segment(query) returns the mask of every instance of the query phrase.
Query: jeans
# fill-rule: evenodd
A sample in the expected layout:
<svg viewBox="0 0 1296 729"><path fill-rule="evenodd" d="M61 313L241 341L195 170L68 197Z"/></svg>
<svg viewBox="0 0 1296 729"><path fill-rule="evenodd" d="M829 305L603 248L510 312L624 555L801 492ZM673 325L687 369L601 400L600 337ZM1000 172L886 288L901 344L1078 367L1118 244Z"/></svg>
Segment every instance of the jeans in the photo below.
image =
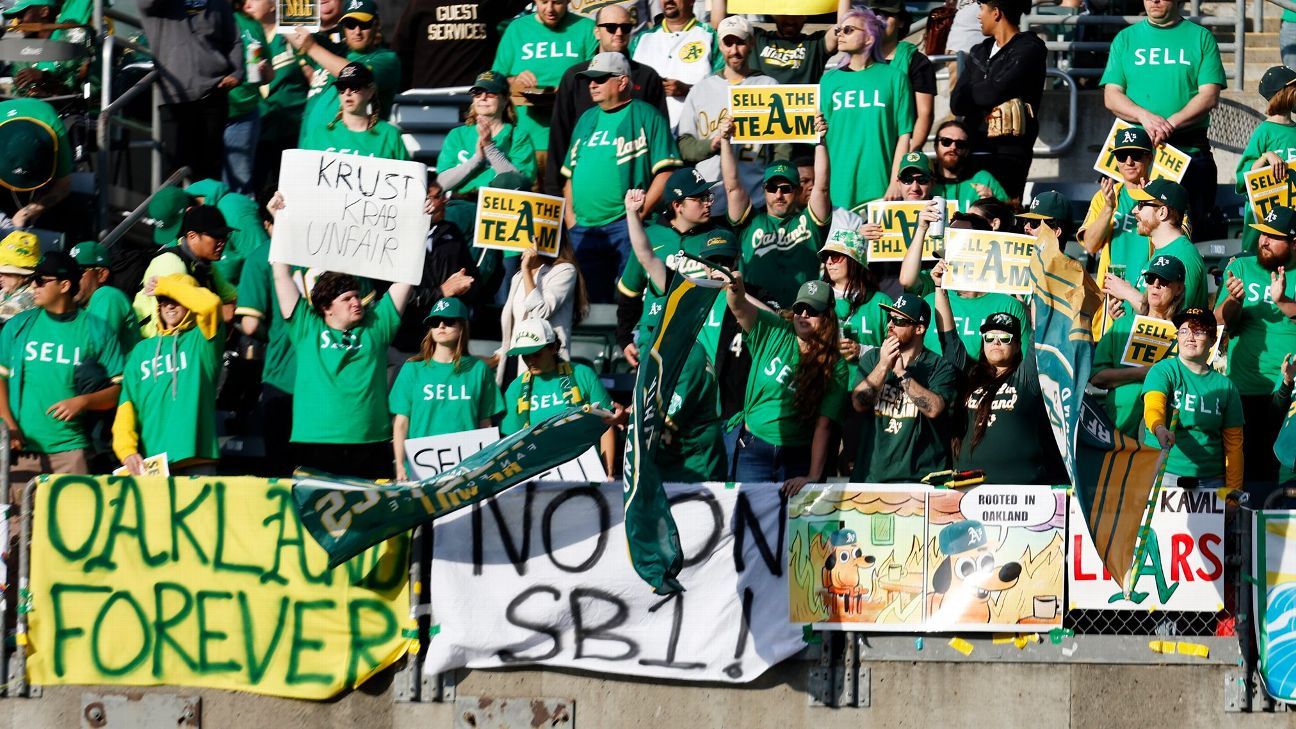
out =
<svg viewBox="0 0 1296 729"><path fill-rule="evenodd" d="M734 429L736 444L730 452L730 480L739 483L781 483L790 478L808 475L810 467L810 446L775 446L749 433L743 425ZM727 435L726 444L731 440Z"/></svg>
<svg viewBox="0 0 1296 729"><path fill-rule="evenodd" d="M164 163L164 174L168 175L184 165L191 167L188 180L221 179L224 160L224 131L228 113L227 91L216 89L203 98L193 101L161 105L159 109L161 124L160 133Z"/></svg>
<svg viewBox="0 0 1296 729"><path fill-rule="evenodd" d="M1224 486L1224 476L1203 478L1174 475L1168 472L1163 475L1162 487L1176 487L1200 489L1206 491L1215 491Z"/></svg>
<svg viewBox="0 0 1296 729"><path fill-rule="evenodd" d="M1292 68L1296 68L1296 22L1286 21L1281 21L1278 37L1280 55L1283 65Z"/></svg>
<svg viewBox="0 0 1296 729"><path fill-rule="evenodd" d="M224 131L224 159L223 180L232 192L249 196L254 195L253 174L260 128L260 111L255 109L237 118L228 119Z"/></svg>
<svg viewBox="0 0 1296 729"><path fill-rule="evenodd" d="M1215 206L1217 167L1211 150L1208 146L1191 155L1191 160L1181 182L1189 197L1189 213L1192 226L1192 238L1194 242L1215 238L1224 233L1220 231L1212 231L1208 216Z"/></svg>
<svg viewBox="0 0 1296 729"><path fill-rule="evenodd" d="M573 226L569 232L569 239L575 252L578 266L584 278L587 292L590 303L613 303L616 283L633 253L630 243L627 222L623 218L600 226Z"/></svg>
<svg viewBox="0 0 1296 729"><path fill-rule="evenodd" d="M1272 449L1285 415L1285 411L1274 409L1270 395L1242 395L1241 402L1245 425L1243 445L1244 453L1244 480L1249 490L1253 488L1271 487L1278 481L1279 464Z"/></svg>

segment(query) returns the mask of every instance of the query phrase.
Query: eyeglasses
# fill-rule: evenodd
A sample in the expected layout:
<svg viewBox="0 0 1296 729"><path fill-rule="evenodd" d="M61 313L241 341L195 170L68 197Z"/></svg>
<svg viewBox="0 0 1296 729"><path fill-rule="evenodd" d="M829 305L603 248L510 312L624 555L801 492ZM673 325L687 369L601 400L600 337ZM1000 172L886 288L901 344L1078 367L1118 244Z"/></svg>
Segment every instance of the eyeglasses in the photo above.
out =
<svg viewBox="0 0 1296 729"><path fill-rule="evenodd" d="M1132 159L1141 159L1146 156L1150 156L1150 153L1134 150L1120 150L1113 153L1117 161L1124 164Z"/></svg>
<svg viewBox="0 0 1296 729"><path fill-rule="evenodd" d="M785 183L772 183L767 183L764 187L765 192L773 194L792 194L795 188L791 184Z"/></svg>
<svg viewBox="0 0 1296 729"><path fill-rule="evenodd" d="M898 328L908 327L917 325L915 321L902 317L896 316L888 317L890 326Z"/></svg>
<svg viewBox="0 0 1296 729"><path fill-rule="evenodd" d="M847 36L855 32L862 32L862 29L854 26L843 25L833 28L835 33L840 36Z"/></svg>
<svg viewBox="0 0 1296 729"><path fill-rule="evenodd" d="M457 319L437 317L428 319L428 325L430 329L435 329L444 326L450 328L458 326L459 322Z"/></svg>
<svg viewBox="0 0 1296 729"><path fill-rule="evenodd" d="M351 30L368 30L373 28L375 24L374 20L367 21L363 21L353 18L345 18L339 23L344 29Z"/></svg>
<svg viewBox="0 0 1296 729"><path fill-rule="evenodd" d="M596 26L602 29L609 34L615 34L620 33L625 34L629 34L633 31L634 25L631 23L601 23Z"/></svg>
<svg viewBox="0 0 1296 729"><path fill-rule="evenodd" d="M1191 326L1182 326L1177 333L1180 337L1188 337L1200 339L1206 338L1214 334L1214 332L1208 330L1196 328Z"/></svg>
<svg viewBox="0 0 1296 729"><path fill-rule="evenodd" d="M810 318L818 318L824 315L822 314L824 313L816 311L807 304L795 304L792 310L795 315Z"/></svg>
<svg viewBox="0 0 1296 729"><path fill-rule="evenodd" d="M931 177L926 175L917 174L915 175L907 175L899 177L899 182L906 185L919 184L925 185L931 183Z"/></svg>
<svg viewBox="0 0 1296 729"><path fill-rule="evenodd" d="M709 204L713 202L713 194L710 192L706 192L698 195L686 196L682 199L687 200L692 200L701 204Z"/></svg>
<svg viewBox="0 0 1296 729"><path fill-rule="evenodd" d="M969 147L969 143L967 139L958 139L941 136L937 138L938 145L955 148L956 149L965 149Z"/></svg>
<svg viewBox="0 0 1296 729"><path fill-rule="evenodd" d="M985 344L998 344L1007 345L1012 343L1015 336L1011 333L1004 333L987 333L983 334L982 339Z"/></svg>

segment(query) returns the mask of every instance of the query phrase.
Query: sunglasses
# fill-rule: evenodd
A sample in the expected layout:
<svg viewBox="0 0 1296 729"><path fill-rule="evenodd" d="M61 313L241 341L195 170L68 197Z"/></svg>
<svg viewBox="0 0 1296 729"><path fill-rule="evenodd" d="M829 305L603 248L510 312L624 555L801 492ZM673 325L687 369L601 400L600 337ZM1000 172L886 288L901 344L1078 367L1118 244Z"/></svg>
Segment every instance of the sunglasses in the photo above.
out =
<svg viewBox="0 0 1296 729"><path fill-rule="evenodd" d="M795 315L802 316L808 318L820 318L824 313L816 311L807 304L795 304L792 310Z"/></svg>
<svg viewBox="0 0 1296 729"><path fill-rule="evenodd" d="M1153 201L1145 201L1138 201L1134 207L1135 211L1141 210L1145 207L1153 207L1151 208L1161 207L1160 203Z"/></svg>
<svg viewBox="0 0 1296 729"><path fill-rule="evenodd" d="M907 318L896 316L889 316L889 324L894 327L899 328L915 326L916 322Z"/></svg>
<svg viewBox="0 0 1296 729"><path fill-rule="evenodd" d="M367 21L363 21L353 18L345 18L339 23L344 29L351 30L368 30L373 28L375 24L374 20Z"/></svg>
<svg viewBox="0 0 1296 729"><path fill-rule="evenodd" d="M48 284L57 282L61 279L54 277L35 277L35 283L37 287L43 287Z"/></svg>
<svg viewBox="0 0 1296 729"><path fill-rule="evenodd" d="M846 255L837 251L829 251L824 254L826 261L831 262L846 260Z"/></svg>
<svg viewBox="0 0 1296 729"><path fill-rule="evenodd" d="M438 317L435 317L428 320L428 325L430 329L435 329L444 326L450 328L456 327L459 323L458 319Z"/></svg>
<svg viewBox="0 0 1296 729"><path fill-rule="evenodd" d="M1150 153L1134 150L1122 150L1114 152L1114 156L1117 161L1124 164L1132 159L1141 159L1145 157L1149 157Z"/></svg>
<svg viewBox="0 0 1296 729"><path fill-rule="evenodd" d="M927 184L931 182L931 177L926 175L908 175L899 177L899 182L906 185L917 184Z"/></svg>
<svg viewBox="0 0 1296 729"><path fill-rule="evenodd" d="M1023 228L1027 230L1035 230L1043 227L1058 228L1062 227L1060 223L1054 219L1026 219L1023 224Z"/></svg>
<svg viewBox="0 0 1296 729"><path fill-rule="evenodd" d="M957 149L965 149L969 147L969 142L965 139L956 139L942 136L937 138L938 144L945 147L951 147Z"/></svg>
<svg viewBox="0 0 1296 729"><path fill-rule="evenodd" d="M597 26L610 34L615 34L619 33L626 34L630 34L635 26L631 23L601 23Z"/></svg>
<svg viewBox="0 0 1296 729"><path fill-rule="evenodd" d="M838 35L843 36L847 36L855 32L862 32L862 29L852 26L838 26L834 28L834 32Z"/></svg>
<svg viewBox="0 0 1296 729"><path fill-rule="evenodd" d="M795 188L791 184L785 183L767 183L764 187L765 192L773 194L792 194Z"/></svg>
<svg viewBox="0 0 1296 729"><path fill-rule="evenodd" d="M985 333L982 337L984 344L998 344L1007 345L1012 343L1014 339L1014 335L1010 333Z"/></svg>
<svg viewBox="0 0 1296 729"><path fill-rule="evenodd" d="M480 88L476 88L469 91L472 98L477 98L483 96L499 96L496 92L489 91Z"/></svg>
<svg viewBox="0 0 1296 729"><path fill-rule="evenodd" d="M1145 280L1148 286L1165 287L1169 286L1171 282L1168 280L1155 274L1147 273L1149 274L1145 274Z"/></svg>
<svg viewBox="0 0 1296 729"><path fill-rule="evenodd" d="M586 77L589 83L601 85L619 77L610 74L599 77Z"/></svg>

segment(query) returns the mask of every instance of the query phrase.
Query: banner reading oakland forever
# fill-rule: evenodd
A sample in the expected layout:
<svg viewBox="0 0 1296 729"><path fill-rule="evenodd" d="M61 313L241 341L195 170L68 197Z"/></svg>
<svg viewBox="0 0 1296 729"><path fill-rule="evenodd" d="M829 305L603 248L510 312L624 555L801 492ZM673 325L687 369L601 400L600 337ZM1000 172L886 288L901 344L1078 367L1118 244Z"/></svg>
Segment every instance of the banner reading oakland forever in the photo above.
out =
<svg viewBox="0 0 1296 729"><path fill-rule="evenodd" d="M291 698L324 699L360 684L408 650L408 539L402 536L375 547L337 569L327 569L327 554L308 536L298 519L288 481L247 478L159 478L43 476L37 486L32 533L29 678L36 685L178 685L238 690Z"/></svg>

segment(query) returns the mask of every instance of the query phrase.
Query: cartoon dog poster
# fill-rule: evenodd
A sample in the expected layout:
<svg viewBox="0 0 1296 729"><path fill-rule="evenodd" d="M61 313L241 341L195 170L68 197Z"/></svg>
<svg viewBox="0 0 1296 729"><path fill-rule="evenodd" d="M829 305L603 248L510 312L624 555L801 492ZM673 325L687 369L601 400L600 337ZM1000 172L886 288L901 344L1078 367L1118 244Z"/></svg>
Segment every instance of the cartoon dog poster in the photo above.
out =
<svg viewBox="0 0 1296 729"><path fill-rule="evenodd" d="M817 628L847 628L854 630L1045 632L1062 624L1066 499L1064 492L1041 486L984 486L961 491L921 487L852 484L808 490L794 498L789 506L788 558L791 622L812 624Z"/></svg>

